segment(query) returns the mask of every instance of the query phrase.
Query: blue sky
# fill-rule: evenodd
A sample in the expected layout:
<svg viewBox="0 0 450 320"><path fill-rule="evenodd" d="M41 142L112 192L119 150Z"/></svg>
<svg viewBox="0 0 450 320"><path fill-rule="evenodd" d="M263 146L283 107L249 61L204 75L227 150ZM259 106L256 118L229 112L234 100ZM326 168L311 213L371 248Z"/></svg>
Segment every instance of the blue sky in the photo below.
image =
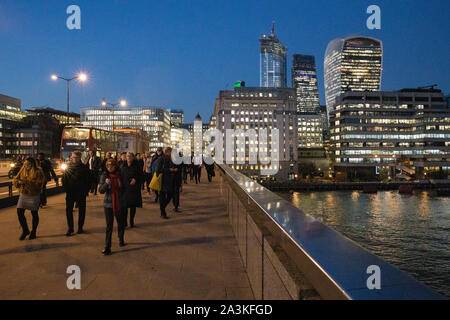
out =
<svg viewBox="0 0 450 320"><path fill-rule="evenodd" d="M71 0L0 0L0 93L20 98L24 108L46 105L65 110L66 102L65 82L52 82L49 77L53 72L69 78L79 71L87 71L90 79L86 84L71 83L71 110L78 112L80 106L99 105L103 96L112 102L125 98L132 105L151 105L185 109L186 121L192 121L198 111L205 120L212 114L214 101L220 90L231 88L234 81L245 80L248 86L259 86L259 34L270 32L272 20L276 22L275 32L283 44L288 47L288 74L290 79L291 57L294 53L315 55L318 72L320 99L324 105L323 68L324 53L330 39L352 35L365 35L381 39L384 45L382 90L390 90L436 84L447 94L450 90L449 64L450 0L415 1L395 0L384 1L342 0L325 1L319 0L296 1L274 0L169 0L152 1L124 0ZM67 30L66 25L66 7L75 3L81 7L81 30ZM366 25L366 7L375 3L381 7L381 30L367 30Z"/></svg>

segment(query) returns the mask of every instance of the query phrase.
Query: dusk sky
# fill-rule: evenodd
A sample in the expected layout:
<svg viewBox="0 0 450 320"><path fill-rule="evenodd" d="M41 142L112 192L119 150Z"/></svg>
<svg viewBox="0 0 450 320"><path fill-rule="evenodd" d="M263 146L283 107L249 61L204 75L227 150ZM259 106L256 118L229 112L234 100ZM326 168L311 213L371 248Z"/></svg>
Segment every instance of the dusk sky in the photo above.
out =
<svg viewBox="0 0 450 320"><path fill-rule="evenodd" d="M80 71L86 71L90 78L86 84L71 82L71 111L79 112L80 106L100 105L103 96L113 103L123 98L132 106L146 105L185 109L186 122L191 122L198 111L205 121L213 112L214 101L220 90L230 89L235 81L245 79L247 86L259 86L259 35L270 32L272 21L276 22L275 31L283 45L288 46L288 82L289 86L292 53L315 55L319 82L320 102L324 104L323 58L328 42L333 39L353 35L363 35L377 38L383 41L383 60L382 91L435 84L447 94L450 90L449 62L450 4L449 0L411 1L399 0L377 1L356 1L214 0L176 0L172 1L100 0L67 1L63 0L0 0L0 93L22 99L23 110L33 106L47 106L66 110L66 82L52 81L49 76L54 73L70 78ZM81 30L68 30L66 26L66 9L71 3L81 7ZM366 26L367 7L373 3L381 7L381 30L368 30Z"/></svg>

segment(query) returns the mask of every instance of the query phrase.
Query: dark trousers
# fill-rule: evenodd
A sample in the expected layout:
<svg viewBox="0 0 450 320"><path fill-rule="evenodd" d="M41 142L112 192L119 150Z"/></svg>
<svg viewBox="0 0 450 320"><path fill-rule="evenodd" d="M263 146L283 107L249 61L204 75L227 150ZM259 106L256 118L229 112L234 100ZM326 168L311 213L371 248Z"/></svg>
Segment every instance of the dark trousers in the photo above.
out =
<svg viewBox="0 0 450 320"><path fill-rule="evenodd" d="M149 193L150 189L149 187L152 177L151 173L145 173L145 183L146 189Z"/></svg>
<svg viewBox="0 0 450 320"><path fill-rule="evenodd" d="M90 192L95 194L94 195L98 194L97 193L98 181L98 175L92 171L91 172L91 176L92 178Z"/></svg>
<svg viewBox="0 0 450 320"><path fill-rule="evenodd" d="M160 195L160 192L159 192L155 190L154 192L156 196L155 201L155 202L159 202L158 201Z"/></svg>
<svg viewBox="0 0 450 320"><path fill-rule="evenodd" d="M194 173L196 185L198 183L200 183L201 173L201 167L199 166L195 166L194 169Z"/></svg>
<svg viewBox="0 0 450 320"><path fill-rule="evenodd" d="M70 197L66 195L66 213L68 228L69 231L73 232L74 230L73 208L75 202L77 203L79 211L78 224L78 230L83 229L85 219L86 207L86 198L85 196L81 196L77 198Z"/></svg>
<svg viewBox="0 0 450 320"><path fill-rule="evenodd" d="M113 229L114 219L114 213L112 208L104 208L105 215L106 221L106 231L105 248L110 249L111 247L111 241ZM117 223L118 227L118 233L119 241L123 242L124 240L125 224L124 214L125 210L121 209L118 216L116 218Z"/></svg>
<svg viewBox="0 0 450 320"><path fill-rule="evenodd" d="M161 190L160 193L160 206L161 216L167 216L165 209L170 202L173 197L173 191L168 192L166 191Z"/></svg>
<svg viewBox="0 0 450 320"><path fill-rule="evenodd" d="M18 219L23 231L23 233L29 233L29 230L27 222L25 215L25 209L19 209L18 207L17 211ZM32 215L32 232L36 232L39 222L39 218L38 211L31 211Z"/></svg>
<svg viewBox="0 0 450 320"><path fill-rule="evenodd" d="M46 190L47 181L48 180L44 179L44 183L41 191L40 198L40 205L46 205L47 203L47 188Z"/></svg>
<svg viewBox="0 0 450 320"><path fill-rule="evenodd" d="M192 181L194 177L195 172L195 168L196 167L192 166L189 171L190 175L190 181Z"/></svg>
<svg viewBox="0 0 450 320"><path fill-rule="evenodd" d="M130 225L134 225L134 220L136 212L136 207L130 207ZM124 208L124 222L125 226L127 226L128 214L128 208Z"/></svg>
<svg viewBox="0 0 450 320"><path fill-rule="evenodd" d="M183 181L186 185L187 183L187 178L188 174L187 169L184 169L182 173Z"/></svg>
<svg viewBox="0 0 450 320"><path fill-rule="evenodd" d="M176 185L175 186L173 194L173 203L175 208L177 208L179 207L180 197L180 186Z"/></svg>

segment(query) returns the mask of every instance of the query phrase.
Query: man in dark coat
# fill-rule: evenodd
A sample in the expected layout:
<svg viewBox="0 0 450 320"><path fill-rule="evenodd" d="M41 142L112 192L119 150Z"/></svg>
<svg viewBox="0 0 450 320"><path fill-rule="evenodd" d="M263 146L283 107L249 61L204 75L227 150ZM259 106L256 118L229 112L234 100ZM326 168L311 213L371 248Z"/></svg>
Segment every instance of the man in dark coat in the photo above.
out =
<svg viewBox="0 0 450 320"><path fill-rule="evenodd" d="M51 180L52 177L56 183L58 180L56 176L55 172L50 161L46 159L44 153L39 153L38 156L38 163L42 170L43 170L45 177L40 197L40 206L43 207L47 205L46 186L47 182Z"/></svg>
<svg viewBox="0 0 450 320"><path fill-rule="evenodd" d="M162 184L160 194L160 204L161 218L168 219L166 211L165 212L166 207L171 200L174 194L175 188L175 175L178 170L175 166L171 159L172 148L168 147L164 150L164 154L159 161L158 166L156 171L157 175L162 174Z"/></svg>
<svg viewBox="0 0 450 320"><path fill-rule="evenodd" d="M62 180L64 190L66 193L66 213L68 229L66 236L71 236L74 232L73 208L75 201L78 205L79 210L78 227L78 234L84 233L83 228L86 210L86 197L90 188L90 179L88 167L81 162L81 152L76 151L71 154L71 162L64 172Z"/></svg>
<svg viewBox="0 0 450 320"><path fill-rule="evenodd" d="M156 152L153 156L151 162L151 177L153 177L156 171L163 156L163 152L162 147L158 147ZM154 202L157 203L159 198L159 192L155 190L154 192L155 192L156 197Z"/></svg>
<svg viewBox="0 0 450 320"><path fill-rule="evenodd" d="M177 170L174 175L174 189L173 198L174 210L175 212L179 212L180 194L181 189L183 180L183 170L185 165L183 162L179 164L174 166ZM180 151L179 155L181 159L183 156L181 152Z"/></svg>
<svg viewBox="0 0 450 320"><path fill-rule="evenodd" d="M90 190L91 193L97 194L97 189L100 172L101 163L100 162L100 158L96 156L96 155L95 151L91 150L89 152L89 158L87 162L87 165L89 169L91 181Z"/></svg>
<svg viewBox="0 0 450 320"><path fill-rule="evenodd" d="M134 220L136 212L137 207L142 208L142 200L141 189L139 184L140 174L138 171L138 164L135 158L133 153L129 152L126 155L126 160L122 163L122 167L120 169L121 173L122 185L124 189L124 205L123 210L125 210L124 220L127 221L128 212L128 208L130 208L130 227L134 228ZM127 222L125 225L127 226Z"/></svg>

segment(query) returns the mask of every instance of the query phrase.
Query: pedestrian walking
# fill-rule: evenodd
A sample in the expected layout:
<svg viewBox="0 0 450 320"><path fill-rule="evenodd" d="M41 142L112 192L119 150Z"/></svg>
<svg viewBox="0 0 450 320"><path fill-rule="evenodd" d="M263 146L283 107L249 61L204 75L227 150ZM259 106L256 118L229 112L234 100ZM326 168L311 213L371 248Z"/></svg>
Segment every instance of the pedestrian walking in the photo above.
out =
<svg viewBox="0 0 450 320"><path fill-rule="evenodd" d="M212 182L212 177L216 176L215 175L214 168L214 163L210 164L205 163L205 168L207 172L208 180L208 182Z"/></svg>
<svg viewBox="0 0 450 320"><path fill-rule="evenodd" d="M125 215L126 211L124 197L123 186L120 172L116 160L111 158L107 160L105 165L107 169L102 174L100 178L99 191L101 194L105 194L104 201L104 208L106 223L106 230L105 247L102 253L105 255L111 255L111 243L114 220L115 217L118 227L119 246L125 246L124 238L126 217Z"/></svg>
<svg viewBox="0 0 450 320"><path fill-rule="evenodd" d="M91 184L90 182L90 192L95 194L94 195L98 194L97 193L98 181L101 167L100 158L97 157L96 152L95 150L90 150L89 153L89 158L87 162L88 168L89 168Z"/></svg>
<svg viewBox="0 0 450 320"><path fill-rule="evenodd" d="M105 157L102 161L101 166L101 171L102 173L107 171L106 166L106 164L107 160L112 158L111 152L106 152Z"/></svg>
<svg viewBox="0 0 450 320"><path fill-rule="evenodd" d="M19 189L19 199L17 205L17 213L19 222L22 228L22 234L18 240L24 240L28 234L29 236L29 240L35 239L38 225L39 223L39 217L38 213L40 201L40 195L45 178L44 173L40 167L38 167L34 159L30 157L25 160L25 161L23 166L13 180L13 185ZM30 210L32 215L32 229L30 233L25 215L25 210Z"/></svg>
<svg viewBox="0 0 450 320"><path fill-rule="evenodd" d="M38 161L37 161L39 166L42 170L44 174L44 179L42 189L40 195L40 207L42 208L47 205L47 191L46 186L48 181L50 181L52 177L53 178L56 184L58 180L57 178L54 170L51 163L48 159L45 158L45 154L43 153L39 153L38 156Z"/></svg>
<svg viewBox="0 0 450 320"><path fill-rule="evenodd" d="M163 157L162 154L162 147L158 147L156 152L154 156L153 155L151 165L152 173L151 172L152 179L156 171L156 170L159 165L159 163ZM159 191L155 190L155 196L156 194L155 201L153 202L157 203L159 199Z"/></svg>
<svg viewBox="0 0 450 320"><path fill-rule="evenodd" d="M151 166L152 162L152 158L150 155L150 153L146 153L146 155L144 159L144 164L143 169L145 181L145 187L148 193L150 193L150 190L149 185L151 181L152 175L152 170Z"/></svg>
<svg viewBox="0 0 450 320"><path fill-rule="evenodd" d="M140 153L136 153L136 159L138 167L139 183L139 187L142 189L140 190L144 190L144 184L145 180L143 166L144 168L144 162L143 157Z"/></svg>
<svg viewBox="0 0 450 320"><path fill-rule="evenodd" d="M73 207L75 203L78 205L79 212L78 223L78 234L84 233L83 227L84 225L86 210L86 197L90 188L89 168L81 162L81 152L77 151L74 151L71 156L69 165L64 172L62 180L64 190L66 193L66 214L68 229L66 236L71 236L74 232Z"/></svg>
<svg viewBox="0 0 450 320"><path fill-rule="evenodd" d="M200 183L201 173L202 168L202 164L203 160L202 159L202 155L198 155L193 157L193 165L195 181L196 184Z"/></svg>
<svg viewBox="0 0 450 320"><path fill-rule="evenodd" d="M165 209L173 197L175 189L175 175L178 170L172 162L171 157L172 148L168 147L164 150L164 155L161 157L156 170L156 175L162 174L162 181L160 195L160 204L161 218L168 219L168 217Z"/></svg>
<svg viewBox="0 0 450 320"><path fill-rule="evenodd" d="M130 209L130 227L132 228L135 226L134 221L137 207L142 208L142 197L139 182L140 177L139 172L138 165L133 153L129 152L126 155L126 160L123 164L121 170L120 168L121 173L122 183L124 189L125 213L125 226L127 226L128 208Z"/></svg>
<svg viewBox="0 0 450 320"><path fill-rule="evenodd" d="M182 186L183 178L183 169L185 165L182 161L180 164L173 166L178 169L177 170L174 174L174 188L173 197L174 211L176 212L180 212L179 210L180 198L180 194ZM181 159L183 156L181 152L180 151L179 155Z"/></svg>

